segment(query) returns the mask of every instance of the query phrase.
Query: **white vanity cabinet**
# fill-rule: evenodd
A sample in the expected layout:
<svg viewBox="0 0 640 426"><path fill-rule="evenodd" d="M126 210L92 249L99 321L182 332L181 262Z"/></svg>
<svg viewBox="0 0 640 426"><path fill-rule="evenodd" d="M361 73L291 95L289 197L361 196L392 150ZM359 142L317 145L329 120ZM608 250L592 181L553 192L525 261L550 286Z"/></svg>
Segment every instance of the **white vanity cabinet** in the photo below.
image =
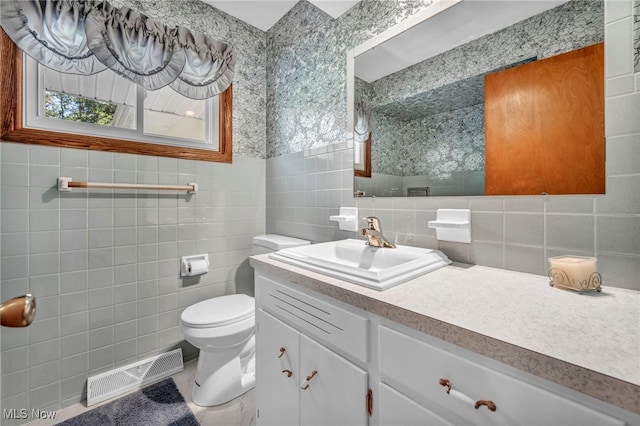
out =
<svg viewBox="0 0 640 426"><path fill-rule="evenodd" d="M309 290L258 269L256 274L257 339L256 348L256 387L257 425L366 425L377 426L410 425L607 425L639 425L640 416L613 406L397 323ZM369 389L373 398L367 397Z"/></svg>
<svg viewBox="0 0 640 426"><path fill-rule="evenodd" d="M326 339L340 345L353 346L354 340L344 338L343 332L353 325L365 333L355 339L365 342L367 321L267 279L257 277L256 298L257 302L256 367L256 424L280 426L293 425L368 425L366 399L368 388L368 375L366 371L316 341L313 337L320 334ZM279 319L275 315L285 320L288 324ZM366 355L366 347L362 353Z"/></svg>
<svg viewBox="0 0 640 426"><path fill-rule="evenodd" d="M257 413L257 424L278 426L297 425L367 425L367 415L364 402L367 390L367 373L335 353L293 329L263 310L258 310L257 317L259 328L257 344L259 348L256 355L256 366L259 383L256 387Z"/></svg>

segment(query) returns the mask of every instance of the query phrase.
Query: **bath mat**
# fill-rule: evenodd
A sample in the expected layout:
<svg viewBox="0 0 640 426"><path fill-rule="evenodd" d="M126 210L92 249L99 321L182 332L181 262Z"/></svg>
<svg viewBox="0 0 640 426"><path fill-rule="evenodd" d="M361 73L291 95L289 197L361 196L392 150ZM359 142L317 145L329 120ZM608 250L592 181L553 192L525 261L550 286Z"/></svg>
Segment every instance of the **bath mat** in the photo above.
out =
<svg viewBox="0 0 640 426"><path fill-rule="evenodd" d="M194 426L198 426L198 422L189 408L172 378L168 378L106 404L98 407L60 423L57 425L70 426Z"/></svg>

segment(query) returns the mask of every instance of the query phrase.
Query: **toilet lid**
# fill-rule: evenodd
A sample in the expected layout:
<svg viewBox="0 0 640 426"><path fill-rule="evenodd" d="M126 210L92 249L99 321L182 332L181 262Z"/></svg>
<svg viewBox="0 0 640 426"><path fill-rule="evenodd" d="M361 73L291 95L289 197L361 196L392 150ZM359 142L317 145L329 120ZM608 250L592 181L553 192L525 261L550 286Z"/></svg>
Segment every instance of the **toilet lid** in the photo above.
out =
<svg viewBox="0 0 640 426"><path fill-rule="evenodd" d="M303 240L291 237L284 236L275 234L267 234L263 235L255 236L252 241L252 244L258 246L265 247L271 250L276 251L287 248L295 247L305 245L309 245L310 241Z"/></svg>
<svg viewBox="0 0 640 426"><path fill-rule="evenodd" d="M239 322L255 315L255 307L254 298L243 294L236 294L212 298L197 303L185 309L181 315L181 320L185 325L196 328L200 328L217 327Z"/></svg>

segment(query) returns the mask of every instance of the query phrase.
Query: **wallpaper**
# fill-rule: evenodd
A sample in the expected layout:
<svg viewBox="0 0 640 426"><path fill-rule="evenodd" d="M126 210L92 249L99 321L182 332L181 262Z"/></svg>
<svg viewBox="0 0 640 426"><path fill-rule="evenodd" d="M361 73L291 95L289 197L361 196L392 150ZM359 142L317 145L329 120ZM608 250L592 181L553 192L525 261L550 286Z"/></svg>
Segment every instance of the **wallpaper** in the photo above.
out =
<svg viewBox="0 0 640 426"><path fill-rule="evenodd" d="M266 97L266 35L263 31L209 6L198 0L113 0L112 4L119 6L128 6L145 14L164 24L185 26L195 32L203 33L233 46L236 57L235 73L233 84L233 154L253 158L265 158L266 119L265 115Z"/></svg>
<svg viewBox="0 0 640 426"><path fill-rule="evenodd" d="M388 1L364 0L335 20L305 1L299 3L267 33L267 158L338 142L351 136L343 134L346 124L346 52L429 4L431 1ZM382 88L376 88L376 93L383 98L393 100L403 99L422 91L424 86L436 88L512 63L534 57L542 58L604 40L602 1L576 0L533 18L511 30L507 30L484 37L475 43L466 45L388 77ZM454 71L446 70L450 63L459 64ZM567 23L572 25L573 31L561 30ZM406 84L407 75L412 83Z"/></svg>
<svg viewBox="0 0 640 426"><path fill-rule="evenodd" d="M635 0L634 5L633 15L634 23L634 65L635 63L634 72L640 72L640 0Z"/></svg>
<svg viewBox="0 0 640 426"><path fill-rule="evenodd" d="M455 172L484 170L484 108L482 103L407 121L387 115L373 114L378 123L372 134L372 171L401 176L428 175L444 175ZM384 144L376 143L383 140Z"/></svg>
<svg viewBox="0 0 640 426"><path fill-rule="evenodd" d="M267 156L272 157L344 141L350 136L345 133L346 123L346 52L430 4L432 0L399 0L395 1L363 0L336 20L332 18L308 2L303 0L267 32L267 147Z"/></svg>

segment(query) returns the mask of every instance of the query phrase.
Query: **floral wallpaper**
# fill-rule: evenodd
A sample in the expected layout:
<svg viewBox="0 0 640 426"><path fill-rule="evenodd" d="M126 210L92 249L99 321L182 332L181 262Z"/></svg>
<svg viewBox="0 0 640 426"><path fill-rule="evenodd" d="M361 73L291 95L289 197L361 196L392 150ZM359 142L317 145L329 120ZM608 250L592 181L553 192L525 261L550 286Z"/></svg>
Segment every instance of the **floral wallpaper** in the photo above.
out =
<svg viewBox="0 0 640 426"><path fill-rule="evenodd" d="M302 0L286 15L267 32L267 158L344 141L350 136L345 133L347 112L346 97L346 52L430 4L432 0L363 0L337 19L332 18L307 1Z"/></svg>
<svg viewBox="0 0 640 426"><path fill-rule="evenodd" d="M634 72L640 72L640 0L635 0L634 5L633 15L634 23Z"/></svg>
<svg viewBox="0 0 640 426"><path fill-rule="evenodd" d="M372 134L372 171L401 176L430 175L436 176L456 172L484 170L484 108L483 103L410 120L399 119L392 116L373 114L378 123ZM384 140L384 144L375 142Z"/></svg>

